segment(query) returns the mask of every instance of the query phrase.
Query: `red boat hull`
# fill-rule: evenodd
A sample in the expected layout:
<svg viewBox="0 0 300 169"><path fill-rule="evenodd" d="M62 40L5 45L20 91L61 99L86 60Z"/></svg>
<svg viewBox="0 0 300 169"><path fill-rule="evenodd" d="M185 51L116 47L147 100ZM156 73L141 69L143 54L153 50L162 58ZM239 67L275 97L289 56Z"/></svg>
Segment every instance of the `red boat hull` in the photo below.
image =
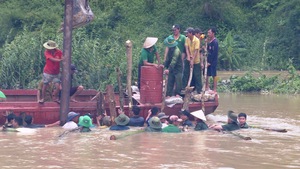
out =
<svg viewBox="0 0 300 169"><path fill-rule="evenodd" d="M39 124L47 124L52 123L59 120L60 115L60 105L55 102L46 102L42 104L38 103L36 98L37 90L1 90L7 97L6 102L0 102L0 113L5 115L6 112L11 111L18 115L23 112L34 117L34 123ZM77 112L81 114L90 113L93 115L97 115L97 101L89 101L97 94L97 90L85 90L76 98L79 102L78 103L70 102L69 108L71 112L72 111ZM141 110L140 115L147 118L148 110L154 106L161 107L161 103L151 104L148 103L144 104L134 100L134 102L139 106ZM209 101L204 103L205 107L205 114L209 114L214 112L218 106L218 98L216 97L214 101ZM164 112L168 115L178 115L182 107L182 104L177 104L172 107L165 107ZM189 105L189 110L193 111L202 109L202 102L191 102ZM124 108L125 114L129 115L128 98L125 98L125 103ZM109 116L110 113L108 100L105 95L105 102L104 106L106 111ZM116 109L119 109L119 96L116 92L115 97ZM5 116L0 116L0 124L3 124L5 121Z"/></svg>

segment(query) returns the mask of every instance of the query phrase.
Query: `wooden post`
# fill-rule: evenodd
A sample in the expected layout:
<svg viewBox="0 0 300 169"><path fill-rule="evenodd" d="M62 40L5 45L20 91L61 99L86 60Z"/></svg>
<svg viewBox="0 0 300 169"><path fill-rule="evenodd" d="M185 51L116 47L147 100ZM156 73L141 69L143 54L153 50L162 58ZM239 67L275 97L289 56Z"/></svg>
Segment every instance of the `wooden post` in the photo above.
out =
<svg viewBox="0 0 300 169"><path fill-rule="evenodd" d="M165 77L165 86L164 87L162 101L161 112L163 112L165 107L165 101L167 89L168 81L168 74L166 74Z"/></svg>
<svg viewBox="0 0 300 169"><path fill-rule="evenodd" d="M114 120L117 116L116 109L116 105L114 92L113 87L112 85L107 85L107 88L106 88L108 96L108 100L110 112L110 116L111 116L112 123L114 123Z"/></svg>
<svg viewBox="0 0 300 169"><path fill-rule="evenodd" d="M193 74L193 67L190 67L190 71L188 83L185 89L185 95L184 97L182 110L189 110L189 103L191 95L191 91L192 92L194 87L190 87L191 82Z"/></svg>
<svg viewBox="0 0 300 169"><path fill-rule="evenodd" d="M131 112L132 108L132 91L131 87L132 81L132 42L129 40L127 40L126 43L126 47L127 63L127 88L129 100L129 112Z"/></svg>
<svg viewBox="0 0 300 169"><path fill-rule="evenodd" d="M119 96L120 108L121 112L124 112L124 96L123 92L121 79L122 73L123 72L121 72L119 67L116 68L117 76L117 80L119 88Z"/></svg>
<svg viewBox="0 0 300 169"><path fill-rule="evenodd" d="M65 0L65 11L63 35L63 55L64 59L62 63L63 64L62 75L62 90L60 108L60 122L62 126L65 123L67 118L67 114L69 113L69 109L70 89L71 81L70 72L71 57L72 49L72 30L73 10L73 0Z"/></svg>
<svg viewBox="0 0 300 169"><path fill-rule="evenodd" d="M205 51L204 58L203 56L205 66L204 75L204 84L202 88L201 98L202 106L202 110L205 114L205 104L204 97L205 91L207 87L206 88L207 80L206 82L207 78L207 65L208 67L207 62L208 64L207 59L207 42L206 40L205 47Z"/></svg>
<svg viewBox="0 0 300 169"><path fill-rule="evenodd" d="M105 113L104 104L104 96L102 92L99 92L99 96L96 98L97 102L97 116L101 115Z"/></svg>

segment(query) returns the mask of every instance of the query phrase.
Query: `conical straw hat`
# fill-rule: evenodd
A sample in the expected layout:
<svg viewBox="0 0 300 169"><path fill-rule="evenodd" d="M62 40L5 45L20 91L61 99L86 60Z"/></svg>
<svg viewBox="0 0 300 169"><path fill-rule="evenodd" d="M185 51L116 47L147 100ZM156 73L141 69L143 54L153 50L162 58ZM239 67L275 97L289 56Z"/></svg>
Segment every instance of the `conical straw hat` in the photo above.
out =
<svg viewBox="0 0 300 169"><path fill-rule="evenodd" d="M202 119L200 120L206 121L206 118L203 111L202 110L198 110L190 113L197 118Z"/></svg>
<svg viewBox="0 0 300 169"><path fill-rule="evenodd" d="M1 91L0 92L0 98L6 99L4 98L6 98L5 94Z"/></svg>
<svg viewBox="0 0 300 169"><path fill-rule="evenodd" d="M156 41L157 43L158 38L154 37L147 37L143 45L143 48L147 48L145 49L152 47L154 44L155 46Z"/></svg>

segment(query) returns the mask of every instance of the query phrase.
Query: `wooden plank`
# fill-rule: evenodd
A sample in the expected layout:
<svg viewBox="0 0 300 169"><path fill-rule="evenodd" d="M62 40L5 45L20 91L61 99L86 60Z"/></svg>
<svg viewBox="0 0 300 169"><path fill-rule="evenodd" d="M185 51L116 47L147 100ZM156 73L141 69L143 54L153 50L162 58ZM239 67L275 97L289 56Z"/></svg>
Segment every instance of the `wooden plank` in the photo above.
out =
<svg viewBox="0 0 300 169"><path fill-rule="evenodd" d="M113 86L111 85L107 85L107 90L108 96L107 100L108 98L109 108L110 114L112 121L112 123L117 116L116 109L116 104L115 97L113 89Z"/></svg>

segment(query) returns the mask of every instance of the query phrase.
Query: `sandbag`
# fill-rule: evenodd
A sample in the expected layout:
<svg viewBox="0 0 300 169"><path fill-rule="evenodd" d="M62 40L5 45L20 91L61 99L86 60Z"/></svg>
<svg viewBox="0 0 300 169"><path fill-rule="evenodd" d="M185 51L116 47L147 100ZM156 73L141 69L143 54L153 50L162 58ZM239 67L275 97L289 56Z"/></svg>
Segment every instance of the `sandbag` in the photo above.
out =
<svg viewBox="0 0 300 169"><path fill-rule="evenodd" d="M84 26L91 22L94 18L94 15L88 3L88 0L74 0L73 7L73 21L72 28L74 29L79 27ZM60 31L63 31L64 25L63 23L62 23Z"/></svg>

